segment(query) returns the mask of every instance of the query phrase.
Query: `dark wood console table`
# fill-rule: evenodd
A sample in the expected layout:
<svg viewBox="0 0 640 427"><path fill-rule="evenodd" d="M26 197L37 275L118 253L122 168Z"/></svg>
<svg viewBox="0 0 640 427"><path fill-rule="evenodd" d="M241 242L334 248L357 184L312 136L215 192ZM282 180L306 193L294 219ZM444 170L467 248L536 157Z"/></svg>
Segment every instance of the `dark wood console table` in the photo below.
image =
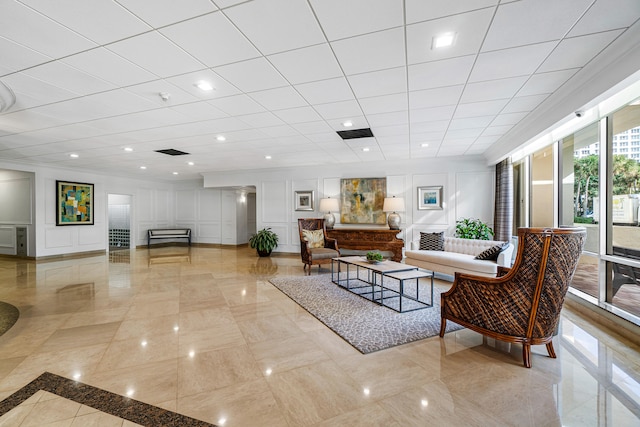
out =
<svg viewBox="0 0 640 427"><path fill-rule="evenodd" d="M346 228L335 228L327 231L328 237L337 239L339 249L346 249L366 251L375 250L393 252L392 260L398 262L402 261L402 249L404 246L404 240L396 237L402 230L378 229Z"/></svg>

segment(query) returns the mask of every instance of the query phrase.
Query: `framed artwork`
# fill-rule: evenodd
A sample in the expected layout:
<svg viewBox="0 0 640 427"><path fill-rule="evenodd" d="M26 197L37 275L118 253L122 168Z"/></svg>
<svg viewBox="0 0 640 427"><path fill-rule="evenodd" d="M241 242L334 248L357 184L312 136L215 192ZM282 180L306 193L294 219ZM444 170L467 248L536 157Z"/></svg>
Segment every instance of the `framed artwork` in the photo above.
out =
<svg viewBox="0 0 640 427"><path fill-rule="evenodd" d="M386 178L351 178L347 179L341 179L341 191L340 216L342 224L376 224L383 225L387 224L387 220L386 215L383 211L384 198L386 197Z"/></svg>
<svg viewBox="0 0 640 427"><path fill-rule="evenodd" d="M418 206L417 204L419 210L436 209L443 209L442 204L443 186L429 186L425 187L417 187Z"/></svg>
<svg viewBox="0 0 640 427"><path fill-rule="evenodd" d="M295 211L314 211L314 191L295 191Z"/></svg>
<svg viewBox="0 0 640 427"><path fill-rule="evenodd" d="M56 183L56 225L60 226L67 225L94 225L94 220L93 206L94 202L94 185L92 184L62 181L57 180Z"/></svg>

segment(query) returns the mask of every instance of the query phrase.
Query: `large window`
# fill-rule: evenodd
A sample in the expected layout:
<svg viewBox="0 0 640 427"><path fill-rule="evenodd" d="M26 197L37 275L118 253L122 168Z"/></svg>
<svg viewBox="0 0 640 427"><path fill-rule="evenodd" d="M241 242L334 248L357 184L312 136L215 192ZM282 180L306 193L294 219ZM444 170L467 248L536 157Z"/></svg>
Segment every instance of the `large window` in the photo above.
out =
<svg viewBox="0 0 640 427"><path fill-rule="evenodd" d="M531 220L530 222L532 227L554 227L554 160L553 147L549 146L532 154L531 167Z"/></svg>

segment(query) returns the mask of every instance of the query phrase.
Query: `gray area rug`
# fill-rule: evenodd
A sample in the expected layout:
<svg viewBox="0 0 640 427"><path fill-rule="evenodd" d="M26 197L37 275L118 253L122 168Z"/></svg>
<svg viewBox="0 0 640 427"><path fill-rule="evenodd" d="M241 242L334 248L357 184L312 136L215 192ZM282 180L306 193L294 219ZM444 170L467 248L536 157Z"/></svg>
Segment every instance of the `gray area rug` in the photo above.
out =
<svg viewBox="0 0 640 427"><path fill-rule="evenodd" d="M19 317L20 313L18 309L14 306L8 303L0 301L0 336L6 332L15 324Z"/></svg>
<svg viewBox="0 0 640 427"><path fill-rule="evenodd" d="M380 306L364 298L354 294L332 283L330 275L318 275L320 276L282 277L270 279L271 283L354 347L364 354L373 352L437 335L440 328L440 294L450 288L434 284L434 307L403 313L399 313L386 307ZM446 332L462 329L458 324L448 321Z"/></svg>

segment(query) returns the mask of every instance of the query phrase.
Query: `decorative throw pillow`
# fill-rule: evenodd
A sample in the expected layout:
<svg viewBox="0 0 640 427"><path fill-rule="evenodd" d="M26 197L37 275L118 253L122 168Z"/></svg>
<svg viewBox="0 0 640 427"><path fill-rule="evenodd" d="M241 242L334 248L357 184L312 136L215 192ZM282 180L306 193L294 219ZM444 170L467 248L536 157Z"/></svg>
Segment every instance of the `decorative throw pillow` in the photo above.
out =
<svg viewBox="0 0 640 427"><path fill-rule="evenodd" d="M420 237L419 250L429 250L444 251L444 232L434 233L430 233L420 232Z"/></svg>
<svg viewBox="0 0 640 427"><path fill-rule="evenodd" d="M500 253L507 249L509 245L507 241L504 244L496 245L484 251L476 256L475 259L482 260L489 260L496 261Z"/></svg>
<svg viewBox="0 0 640 427"><path fill-rule="evenodd" d="M324 238L324 234L322 229L318 230L302 230L303 235L303 239L307 242L307 248L321 248L325 246Z"/></svg>

